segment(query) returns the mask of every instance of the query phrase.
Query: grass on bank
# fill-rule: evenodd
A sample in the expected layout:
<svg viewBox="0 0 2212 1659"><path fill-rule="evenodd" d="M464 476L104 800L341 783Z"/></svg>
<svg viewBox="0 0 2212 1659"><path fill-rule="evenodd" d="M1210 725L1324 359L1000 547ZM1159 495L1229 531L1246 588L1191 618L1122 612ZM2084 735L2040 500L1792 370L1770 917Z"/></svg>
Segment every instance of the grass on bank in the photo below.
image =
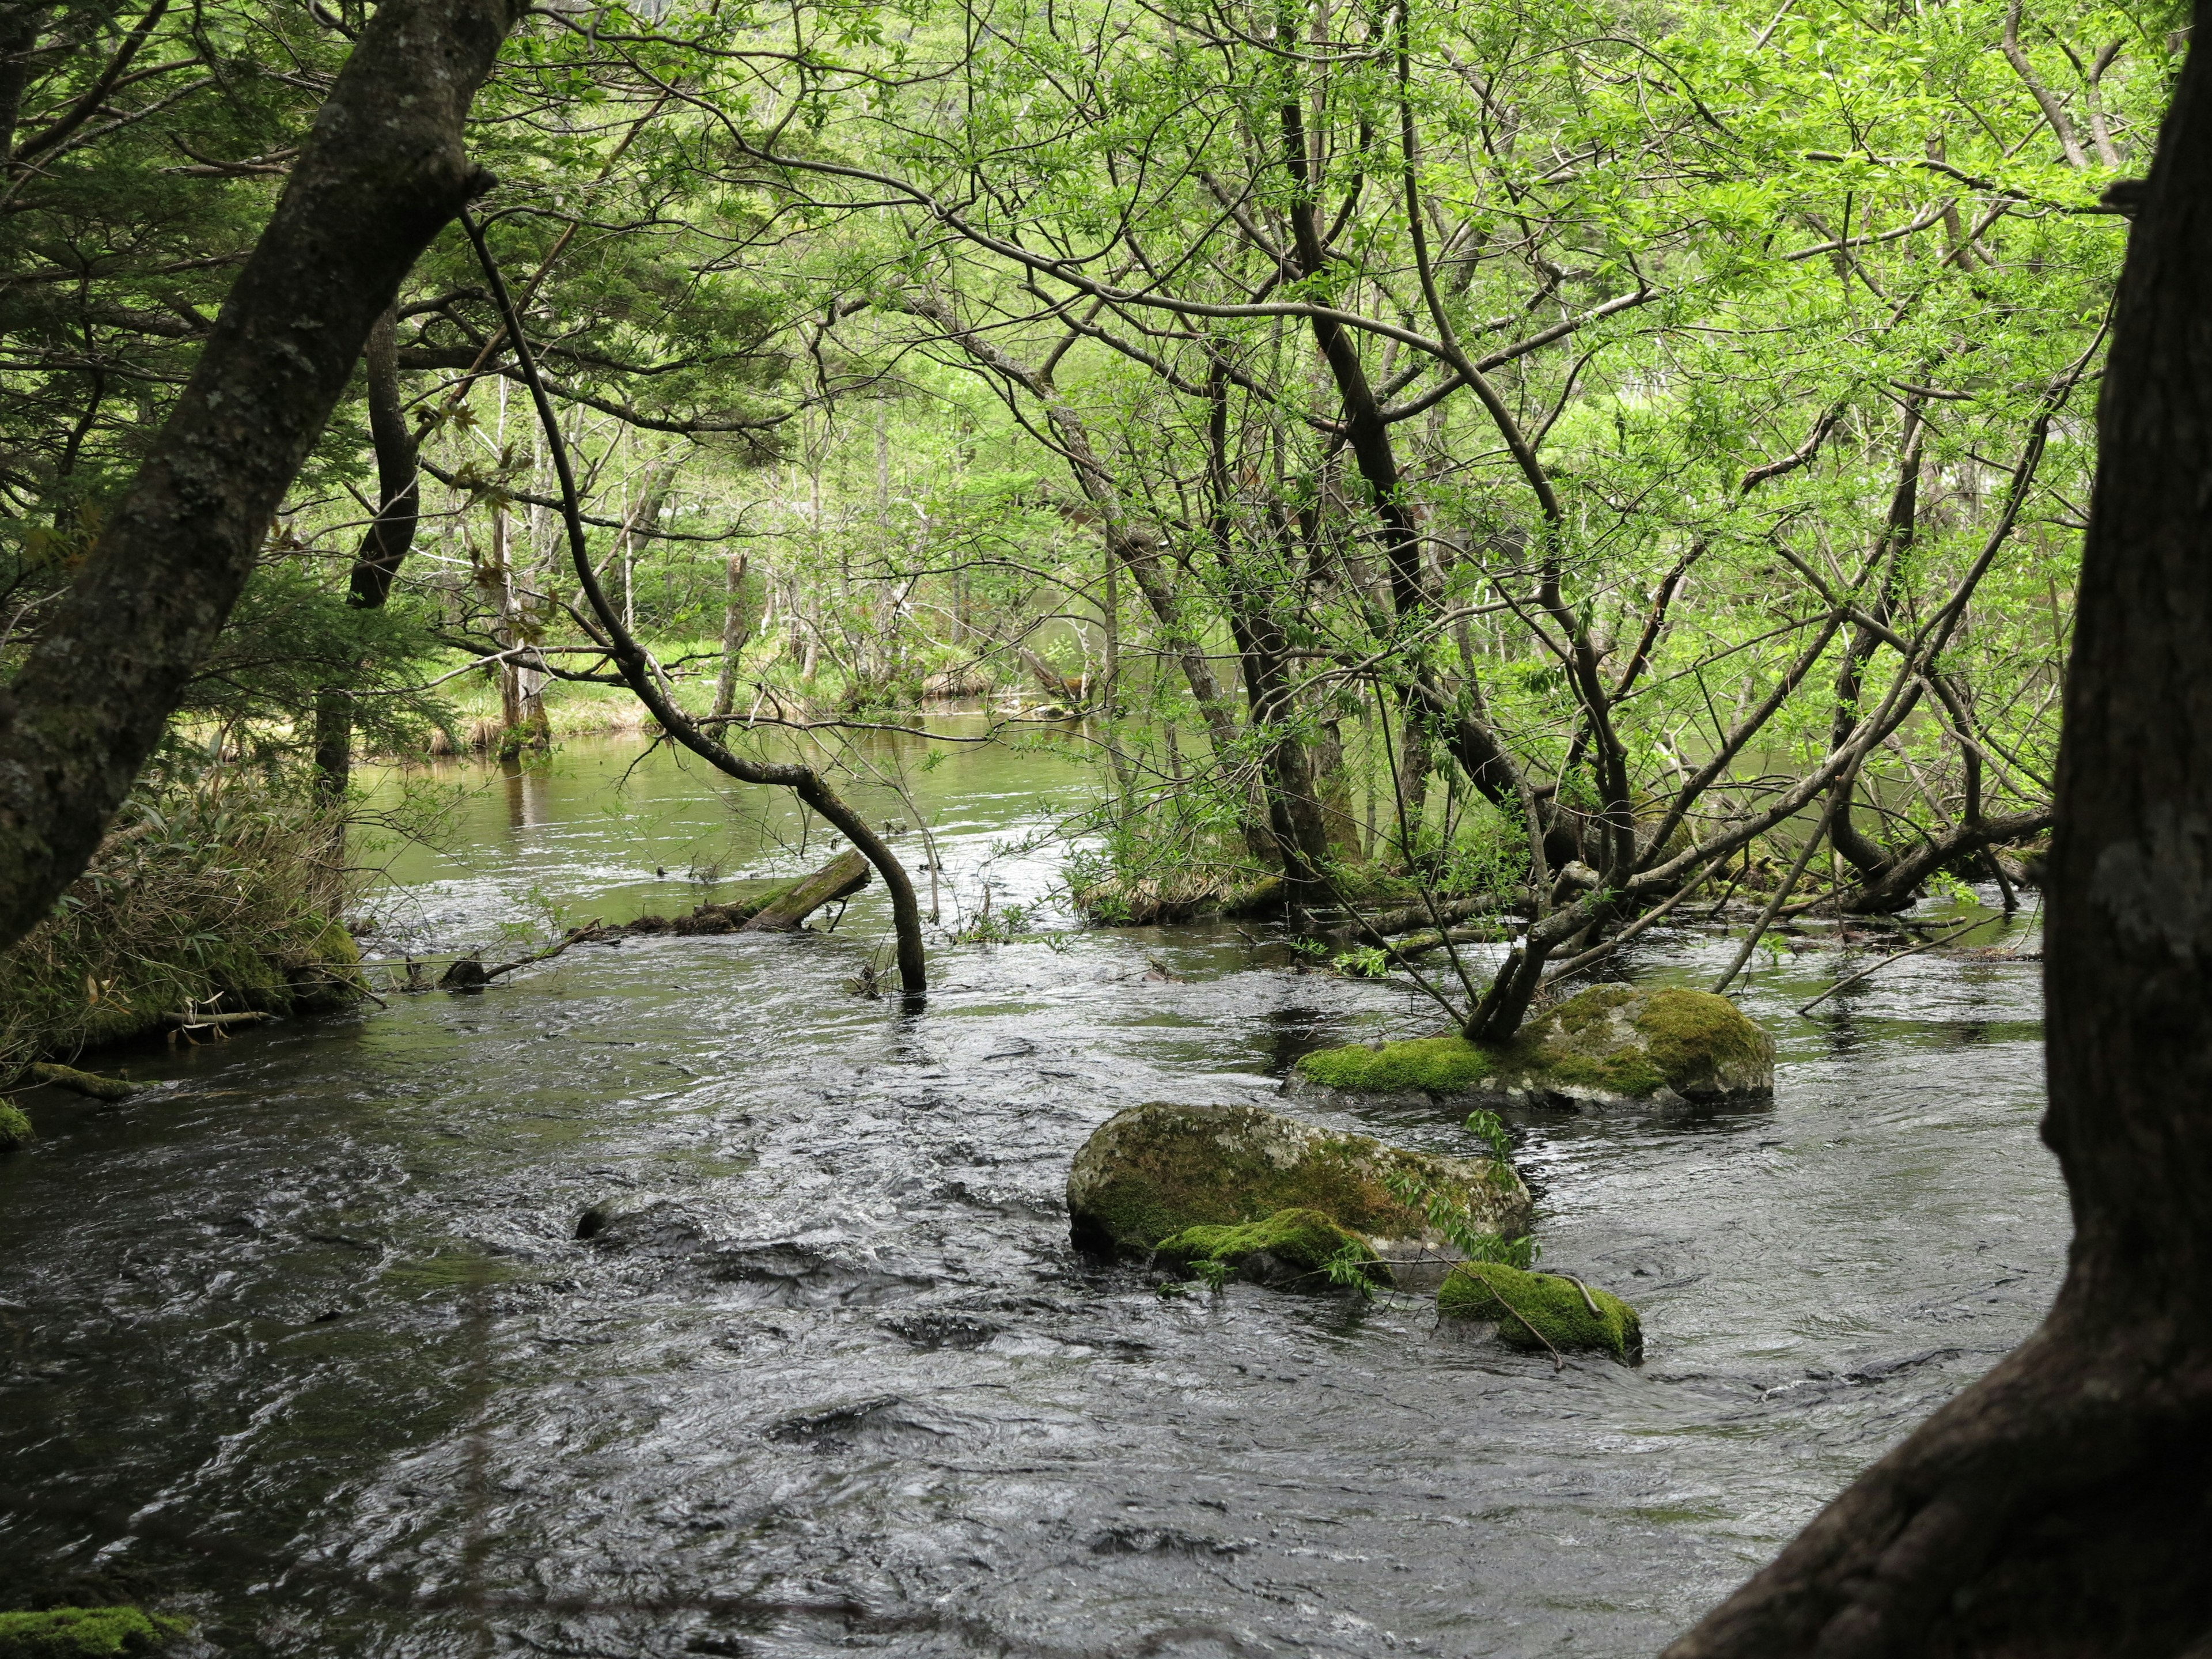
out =
<svg viewBox="0 0 2212 1659"><path fill-rule="evenodd" d="M341 814L252 772L215 767L188 782L133 797L86 870L37 928L0 959L0 1066L11 1075L28 1062L161 1034L179 1013L314 1011L345 1006L358 992L358 951L343 923L346 879Z"/></svg>

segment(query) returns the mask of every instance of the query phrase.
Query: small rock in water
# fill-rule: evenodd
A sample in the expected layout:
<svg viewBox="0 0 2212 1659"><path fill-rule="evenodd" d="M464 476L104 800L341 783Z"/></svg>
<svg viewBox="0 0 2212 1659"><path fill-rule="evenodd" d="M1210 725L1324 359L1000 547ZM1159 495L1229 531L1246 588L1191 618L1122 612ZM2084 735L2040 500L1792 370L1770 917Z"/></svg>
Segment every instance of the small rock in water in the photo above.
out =
<svg viewBox="0 0 2212 1659"><path fill-rule="evenodd" d="M1498 1336L1511 1346L1559 1353L1581 1350L1601 1350L1629 1364L1641 1364L1644 1343L1639 1317L1633 1308L1615 1296L1566 1275L1521 1270L1500 1263L1470 1261L1455 1267L1439 1291L1437 1307L1443 1316L1495 1322Z"/></svg>
<svg viewBox="0 0 2212 1659"><path fill-rule="evenodd" d="M664 1259L689 1256L713 1240L704 1223L678 1203L664 1199L622 1207L608 1202L591 1206L579 1219L574 1236L607 1253Z"/></svg>

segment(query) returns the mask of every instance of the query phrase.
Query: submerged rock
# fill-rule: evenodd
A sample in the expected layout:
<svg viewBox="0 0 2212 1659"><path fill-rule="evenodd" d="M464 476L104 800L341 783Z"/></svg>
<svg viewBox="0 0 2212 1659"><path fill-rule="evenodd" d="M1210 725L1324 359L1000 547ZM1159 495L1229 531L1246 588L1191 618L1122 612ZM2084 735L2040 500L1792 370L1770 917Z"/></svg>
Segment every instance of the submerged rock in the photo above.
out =
<svg viewBox="0 0 2212 1659"><path fill-rule="evenodd" d="M1474 1230L1513 1238L1530 1231L1530 1196L1509 1164L1500 1160L1450 1158L1394 1148L1369 1137L1330 1131L1256 1107L1197 1107L1155 1103L1124 1109L1099 1127L1078 1153L1069 1171L1067 1198L1077 1247L1098 1255L1148 1255L1193 1229L1234 1228L1276 1218L1284 1211L1306 1211L1362 1239L1401 1282L1419 1279L1424 1264L1441 1266L1457 1256L1428 1218L1391 1192L1392 1180L1412 1181L1462 1208Z"/></svg>
<svg viewBox="0 0 2212 1659"><path fill-rule="evenodd" d="M717 1242L705 1221L678 1200L649 1197L628 1200L607 1200L592 1206L580 1216L574 1236L605 1253L669 1261L691 1256Z"/></svg>
<svg viewBox="0 0 2212 1659"><path fill-rule="evenodd" d="M1497 1047L1474 1044L1455 1036L1316 1052L1299 1060L1296 1077L1305 1083L1358 1092L1420 1093L1486 1103L1586 1109L1754 1098L1772 1094L1774 1047L1771 1038L1726 997L1696 990L1603 986L1584 992L1529 1021L1510 1042Z"/></svg>
<svg viewBox="0 0 2212 1659"><path fill-rule="evenodd" d="M96 1659L153 1651L182 1635L187 1627L179 1620L147 1613L130 1606L89 1608L62 1607L34 1612L0 1612L0 1659Z"/></svg>
<svg viewBox="0 0 2212 1659"><path fill-rule="evenodd" d="M1390 1283L1390 1273L1369 1241L1314 1209L1291 1207L1252 1223L1188 1227L1159 1243L1155 1258L1186 1271L1203 1264L1215 1266L1227 1276L1292 1289L1324 1290L1341 1281L1331 1272L1332 1263L1343 1263L1372 1282Z"/></svg>
<svg viewBox="0 0 2212 1659"><path fill-rule="evenodd" d="M1601 1350L1629 1364L1640 1364L1644 1352L1640 1320L1634 1309L1617 1297L1565 1275L1524 1271L1498 1263L1468 1261L1452 1268L1437 1294L1438 1312L1448 1316L1496 1322L1498 1336L1513 1346L1565 1352L1581 1350Z"/></svg>

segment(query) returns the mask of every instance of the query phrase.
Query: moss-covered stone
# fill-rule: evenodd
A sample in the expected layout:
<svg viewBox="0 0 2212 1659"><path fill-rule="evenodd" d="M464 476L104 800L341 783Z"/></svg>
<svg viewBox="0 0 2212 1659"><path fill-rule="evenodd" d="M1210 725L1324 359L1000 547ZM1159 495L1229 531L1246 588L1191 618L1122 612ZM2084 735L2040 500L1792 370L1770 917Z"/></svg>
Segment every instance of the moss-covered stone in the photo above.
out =
<svg viewBox="0 0 2212 1659"><path fill-rule="evenodd" d="M0 1154L18 1149L33 1138L33 1131L29 1119L20 1109L7 1102L0 1101Z"/></svg>
<svg viewBox="0 0 2212 1659"><path fill-rule="evenodd" d="M1196 1107L1153 1103L1125 1109L1098 1128L1077 1154L1069 1174L1067 1194L1076 1243L1091 1253L1145 1255L1187 1230L1261 1222L1285 1210L1312 1210L1364 1240L1387 1261L1410 1264L1439 1258L1449 1248L1422 1212L1407 1206L1390 1190L1392 1179L1413 1180L1462 1206L1480 1230L1516 1237L1530 1231L1531 1201L1517 1176L1503 1161L1449 1158L1391 1147L1369 1137L1336 1133L1257 1107Z"/></svg>
<svg viewBox="0 0 2212 1659"><path fill-rule="evenodd" d="M1487 1051L1455 1035L1406 1040L1371 1048L1358 1045L1311 1053L1301 1058L1296 1068L1301 1076L1328 1087L1371 1092L1421 1091L1435 1094L1456 1094L1477 1086L1496 1066L1495 1058Z"/></svg>
<svg viewBox="0 0 2212 1659"><path fill-rule="evenodd" d="M1630 1364L1640 1363L1644 1349L1640 1320L1632 1307L1615 1296L1564 1275L1523 1271L1498 1263L1469 1261L1454 1267L1438 1291L1438 1312L1448 1316L1496 1322L1498 1336L1510 1345L1534 1350L1599 1350Z"/></svg>
<svg viewBox="0 0 2212 1659"><path fill-rule="evenodd" d="M0 1659L96 1659L152 1651L184 1633L187 1626L179 1621L125 1606L88 1608L61 1607L36 1612L0 1612Z"/></svg>
<svg viewBox="0 0 2212 1659"><path fill-rule="evenodd" d="M1155 1258L1186 1270L1200 1263L1218 1263L1237 1277L1289 1288L1322 1290L1333 1284L1328 1265L1349 1255L1375 1283L1389 1283L1390 1273L1368 1240L1311 1208L1289 1208L1249 1224L1192 1226L1158 1243Z"/></svg>
<svg viewBox="0 0 2212 1659"><path fill-rule="evenodd" d="M1771 1039L1725 997L1696 990L1604 986L1584 992L1530 1020L1510 1042L1491 1048L1451 1036L1322 1051L1302 1058L1297 1072L1304 1081L1334 1088L1371 1092L1419 1092L1512 1104L1589 1107L1757 1097L1772 1091L1774 1048Z"/></svg>

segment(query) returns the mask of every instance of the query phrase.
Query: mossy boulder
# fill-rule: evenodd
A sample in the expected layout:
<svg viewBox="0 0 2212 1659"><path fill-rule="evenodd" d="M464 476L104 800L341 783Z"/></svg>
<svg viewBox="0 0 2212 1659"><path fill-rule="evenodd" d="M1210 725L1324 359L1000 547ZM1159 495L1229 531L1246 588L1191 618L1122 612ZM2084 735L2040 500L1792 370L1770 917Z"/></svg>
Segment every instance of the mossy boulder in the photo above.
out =
<svg viewBox="0 0 2212 1659"><path fill-rule="evenodd" d="M184 1623L125 1606L91 1608L60 1607L42 1611L0 1613L0 1659L94 1659L151 1652L185 1633Z"/></svg>
<svg viewBox="0 0 2212 1659"><path fill-rule="evenodd" d="M1331 1262L1348 1262L1373 1283L1390 1283L1390 1273L1368 1239L1340 1225L1320 1211L1290 1207L1255 1222L1189 1227L1158 1243L1154 1259L1186 1271L1212 1263L1232 1277L1291 1289L1326 1290L1337 1282L1331 1273Z"/></svg>
<svg viewBox="0 0 2212 1659"><path fill-rule="evenodd" d="M9 1152L20 1148L34 1137L30 1120L21 1109L11 1103L0 1100L0 1153Z"/></svg>
<svg viewBox="0 0 2212 1659"><path fill-rule="evenodd" d="M1372 1138L1331 1131L1257 1107L1198 1107L1156 1103L1127 1109L1102 1125L1079 1152L1069 1171L1067 1197L1075 1243L1092 1255L1147 1255L1189 1229L1232 1227L1267 1221L1285 1211L1310 1211L1364 1240L1402 1283L1420 1279L1422 1263L1443 1263L1456 1255L1423 1213L1403 1203L1390 1189L1393 1180L1410 1180L1463 1206L1477 1229L1511 1238L1529 1232L1531 1200L1515 1171L1503 1160L1455 1159L1391 1147Z"/></svg>
<svg viewBox="0 0 2212 1659"><path fill-rule="evenodd" d="M1495 1322L1498 1336L1511 1346L1538 1351L1602 1351L1630 1365L1642 1362L1643 1341L1640 1320L1634 1309L1617 1297L1565 1275L1524 1271L1498 1263L1467 1261L1453 1268L1438 1291L1437 1310L1446 1316Z"/></svg>
<svg viewBox="0 0 2212 1659"><path fill-rule="evenodd" d="M1305 1083L1360 1092L1417 1093L1503 1104L1562 1106L1575 1109L1757 1098L1772 1093L1774 1045L1768 1035L1725 997L1697 990L1603 986L1583 993L1531 1019L1510 1042L1493 1048L1451 1036L1316 1052L1299 1060L1296 1077Z"/></svg>

